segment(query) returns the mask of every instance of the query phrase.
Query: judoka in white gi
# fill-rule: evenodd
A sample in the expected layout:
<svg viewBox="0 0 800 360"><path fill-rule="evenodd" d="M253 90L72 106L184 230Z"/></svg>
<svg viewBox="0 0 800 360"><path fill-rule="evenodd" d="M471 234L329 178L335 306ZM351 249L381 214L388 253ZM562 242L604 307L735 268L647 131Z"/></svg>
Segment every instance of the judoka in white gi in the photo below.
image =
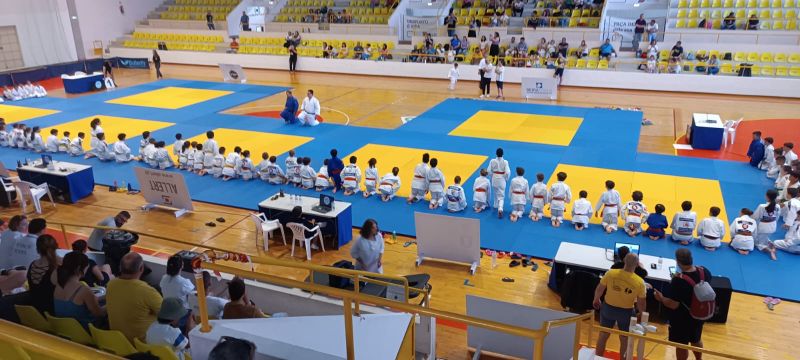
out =
<svg viewBox="0 0 800 360"><path fill-rule="evenodd" d="M90 123L91 130L90 131L90 146L93 150L97 145L96 143L98 140L97 134L102 133L104 133L104 131L100 125L101 125L101 120L98 118L94 118Z"/></svg>
<svg viewBox="0 0 800 360"><path fill-rule="evenodd" d="M777 260L776 250L781 250L793 254L800 254L800 210L795 215L795 221L786 232L784 240L774 240L770 249L770 255L773 260Z"/></svg>
<svg viewBox="0 0 800 360"><path fill-rule="evenodd" d="M622 213L625 218L625 230L628 235L632 237L638 235L642 230L641 224L646 221L646 219L649 214L644 203L642 202L643 198L643 193L637 190L632 193L632 200L625 204L622 209Z"/></svg>
<svg viewBox="0 0 800 360"><path fill-rule="evenodd" d="M587 191L581 190L579 193L579 198L573 203L572 210L572 221L573 225L576 230L581 231L589 227L589 221L592 214L592 204L586 198L588 195Z"/></svg>
<svg viewBox="0 0 800 360"><path fill-rule="evenodd" d="M363 197L366 198L372 195L377 194L378 180L379 173L377 167L376 168L377 161L375 158L371 158L368 162L368 166L365 170L364 181L364 188Z"/></svg>
<svg viewBox="0 0 800 360"><path fill-rule="evenodd" d="M788 230L795 221L797 216L796 214L800 209L800 189L794 188L789 188L787 191L787 200L781 204L781 216L783 223L782 227Z"/></svg>
<svg viewBox="0 0 800 360"><path fill-rule="evenodd" d="M429 209L435 209L442 205L444 200L444 184L445 178L443 172L437 167L439 159L433 158L430 161L430 168L427 173L426 178L428 184L428 188L430 192L430 200Z"/></svg>
<svg viewBox="0 0 800 360"><path fill-rule="evenodd" d="M191 149L191 143L186 140L183 144L178 156L178 168L182 170L188 170L188 159L190 155Z"/></svg>
<svg viewBox="0 0 800 360"><path fill-rule="evenodd" d="M315 180L315 190L318 192L328 189L331 185L331 180L329 176L327 168L328 168L328 159L323 160L323 164L317 173Z"/></svg>
<svg viewBox="0 0 800 360"><path fill-rule="evenodd" d="M547 187L544 181L544 174L539 172L536 176L537 182L532 185L529 191L529 197L531 200L531 209L529 214L529 218L534 221L539 221L544 215L544 210L545 204L549 203L549 195Z"/></svg>
<svg viewBox="0 0 800 360"><path fill-rule="evenodd" d="M382 201L386 202L391 200L395 195L401 185L401 181L399 177L398 178L399 168L394 166L391 173L387 173L381 178L380 183L378 189L380 193Z"/></svg>
<svg viewBox="0 0 800 360"><path fill-rule="evenodd" d="M752 215L752 211L744 207L740 212L740 216L733 220L734 221L730 224L731 240L730 246L741 254L746 255L754 249L754 236L757 235L757 222L749 215Z"/></svg>
<svg viewBox="0 0 800 360"><path fill-rule="evenodd" d="M247 181L251 180L254 176L254 166L252 161L250 158L250 151L245 149L242 153L242 157L240 165L240 169L239 173L243 181ZM202 150L200 154L203 154Z"/></svg>
<svg viewBox="0 0 800 360"><path fill-rule="evenodd" d="M153 168L157 168L158 164L155 157L156 153L156 139L150 138L147 145L146 145L141 154L141 157L146 164Z"/></svg>
<svg viewBox="0 0 800 360"><path fill-rule="evenodd" d="M563 221L563 218L566 204L570 203L572 199L571 188L564 182L568 175L562 171L557 174L557 182L551 185L549 194L551 217L551 225L555 227L559 227Z"/></svg>
<svg viewBox="0 0 800 360"><path fill-rule="evenodd" d="M192 171L198 175L203 176L204 174L204 165L205 153L203 149L203 144L195 144L195 150L193 153L192 165L193 167Z"/></svg>
<svg viewBox="0 0 800 360"><path fill-rule="evenodd" d="M119 163L129 162L134 159L130 149L125 142L126 134L120 133L118 136L118 141L114 143L112 148L114 153L115 161Z"/></svg>
<svg viewBox="0 0 800 360"><path fill-rule="evenodd" d="M225 159L224 166L222 169L222 175L223 181L227 181L236 178L239 171L241 164L241 148L238 146L236 146L233 152L227 155Z"/></svg>
<svg viewBox="0 0 800 360"><path fill-rule="evenodd" d="M4 124L0 124L0 147L8 147L8 133L6 130L6 125Z"/></svg>
<svg viewBox="0 0 800 360"><path fill-rule="evenodd" d="M449 185L445 193L446 205L448 212L460 212L464 210L467 206L466 197L463 187L461 185L461 177L457 175L454 179L454 184Z"/></svg>
<svg viewBox="0 0 800 360"><path fill-rule="evenodd" d="M45 150L50 153L58 153L59 151L59 147L60 141L58 138L58 130L56 129L51 129L45 145Z"/></svg>
<svg viewBox="0 0 800 360"><path fill-rule="evenodd" d="M357 165L357 156L350 156L349 160L349 164L345 166L341 173L342 181L342 185L344 189L344 195L347 196L352 195L356 193L360 190L359 185L361 181L362 175L360 168Z"/></svg>
<svg viewBox="0 0 800 360"><path fill-rule="evenodd" d="M416 165L414 171L413 178L411 182L411 194L406 202L410 204L418 201L424 198L428 190L427 174L430 167L429 166L430 156L427 152L422 155L422 162Z"/></svg>
<svg viewBox="0 0 800 360"><path fill-rule="evenodd" d="M143 131L142 133L142 137L139 142L139 150L138 154L139 154L141 160L144 161L146 160L145 152L145 148L152 142L150 142L151 138L150 131Z"/></svg>
<svg viewBox="0 0 800 360"><path fill-rule="evenodd" d="M308 157L303 157L302 161L302 165L300 169L299 175L301 179L301 188L306 189L310 189L314 188L316 175L316 171L311 167L311 159Z"/></svg>
<svg viewBox="0 0 800 360"><path fill-rule="evenodd" d="M476 213L481 212L489 206L489 200L491 197L490 190L491 192L491 184L487 176L489 172L485 169L480 169L480 176L475 179L473 186L473 208Z"/></svg>
<svg viewBox="0 0 800 360"><path fill-rule="evenodd" d="M212 162L212 167L210 172L213 177L217 178L222 176L223 169L225 164L225 151L226 151L225 147L219 147L217 154L213 157Z"/></svg>
<svg viewBox="0 0 800 360"><path fill-rule="evenodd" d="M274 156L269 157L269 163L266 170L268 175L267 182L274 185L283 184L287 183L287 178L283 170L276 163L278 159Z"/></svg>
<svg viewBox="0 0 800 360"><path fill-rule="evenodd" d="M72 156L80 156L84 154L83 144L83 140L85 136L84 132L79 132L76 137L76 138L71 141L69 147L69 154Z"/></svg>
<svg viewBox="0 0 800 360"><path fill-rule="evenodd" d="M496 151L496 158L491 160L488 167L488 171L491 176L492 190L494 197L492 206L498 210L498 218L503 218L503 212L505 193L506 184L510 176L510 170L508 161L503 158L504 153L502 148L498 148Z"/></svg>
<svg viewBox="0 0 800 360"><path fill-rule="evenodd" d="M63 137L59 140L58 145L58 152L61 152L68 153L71 140L70 139L70 132L66 130L63 134Z"/></svg>
<svg viewBox="0 0 800 360"><path fill-rule="evenodd" d="M762 170L768 170L775 165L775 151L773 143L774 143L774 139L771 137L766 137L763 141L765 148L764 157L760 163L759 162L758 168Z"/></svg>
<svg viewBox="0 0 800 360"><path fill-rule="evenodd" d="M178 132L175 136L176 140L173 144L172 152L175 157L179 156L182 149L183 149L183 145L186 141L182 139L182 134Z"/></svg>
<svg viewBox="0 0 800 360"><path fill-rule="evenodd" d="M213 131L206 131L207 140L203 142L202 147L202 151L204 152L203 163L203 170L200 172L204 175L206 173L210 173L214 167L214 160L215 156L219 153L219 147L215 139Z"/></svg>
<svg viewBox="0 0 800 360"><path fill-rule="evenodd" d="M700 243L706 250L713 251L717 249L721 244L721 240L724 236L726 232L726 224L720 219L718 217L721 211L718 207L715 206L710 208L709 213L709 217L703 219L699 224L697 228L697 232Z"/></svg>
<svg viewBox="0 0 800 360"><path fill-rule="evenodd" d="M262 152L262 159L260 163L255 166L255 171L259 178L264 181L268 181L269 177L268 167L270 163L269 160L269 156L267 152Z"/></svg>
<svg viewBox="0 0 800 360"><path fill-rule="evenodd" d="M606 233L610 233L618 229L618 225L619 213L621 205L621 197L618 191L614 189L615 187L615 182L611 180L607 180L605 183L606 191L602 193L595 206L595 217L598 217L598 213L602 214L602 219L601 224Z"/></svg>
<svg viewBox="0 0 800 360"><path fill-rule="evenodd" d="M777 228L777 221L780 215L780 209L777 204L778 191L769 188L765 196L767 203L758 205L752 217L757 223L756 235L754 237L756 248L761 251L768 251L771 245L770 236L776 232Z"/></svg>
<svg viewBox="0 0 800 360"><path fill-rule="evenodd" d="M315 126L319 124L319 121L315 117L320 114L321 108L320 104L318 100L314 95L313 90L309 89L307 93L307 97L302 100L301 110L302 110L297 119L302 125L307 126Z"/></svg>
<svg viewBox="0 0 800 360"><path fill-rule="evenodd" d="M775 161L767 171L766 176L771 179L778 179L779 175L780 175L781 171L785 164L785 157L782 155L775 157Z"/></svg>
<svg viewBox="0 0 800 360"><path fill-rule="evenodd" d="M90 151L86 153L85 157L86 159L90 158L95 157L102 161L107 161L114 160L115 157L113 153L109 151L109 147L105 140L105 133L97 133L96 138L97 140L94 147L90 149Z"/></svg>
<svg viewBox="0 0 800 360"><path fill-rule="evenodd" d="M34 151L38 153L44 152L46 150L46 146L40 132L40 127L36 126L32 128L31 136L32 136L30 148Z"/></svg>
<svg viewBox="0 0 800 360"><path fill-rule="evenodd" d="M295 150L290 150L288 155L285 160L286 174L288 178L289 183L295 186L300 186L301 180L299 175L302 164L298 164L298 160L295 156Z"/></svg>
<svg viewBox="0 0 800 360"><path fill-rule="evenodd" d="M448 77L450 81L449 90L455 90L456 85L459 77L460 77L460 74L458 70L458 63L453 62L453 66L449 71L448 73Z"/></svg>
<svg viewBox="0 0 800 360"><path fill-rule="evenodd" d="M511 180L509 188L510 196L510 201L512 209L510 215L511 222L516 222L519 218L523 216L525 208L529 199L529 185L527 179L524 178L524 169L521 167L516 167L516 174L518 175Z"/></svg>
<svg viewBox="0 0 800 360"><path fill-rule="evenodd" d="M692 211L692 203L689 201L683 201L681 206L682 211L678 212L674 215L670 226L672 230L671 239L683 245L687 245L691 243L695 240L694 233L697 223L697 216L696 212Z"/></svg>
<svg viewBox="0 0 800 360"><path fill-rule="evenodd" d="M195 171L194 170L194 165L195 155L198 150L197 149L197 142L191 142L187 152L186 169L187 170L191 172Z"/></svg>
<svg viewBox="0 0 800 360"><path fill-rule="evenodd" d="M166 143L163 141L157 141L156 146L154 154L154 158L158 168L163 170L174 166L173 161L169 154L169 152L166 148Z"/></svg>

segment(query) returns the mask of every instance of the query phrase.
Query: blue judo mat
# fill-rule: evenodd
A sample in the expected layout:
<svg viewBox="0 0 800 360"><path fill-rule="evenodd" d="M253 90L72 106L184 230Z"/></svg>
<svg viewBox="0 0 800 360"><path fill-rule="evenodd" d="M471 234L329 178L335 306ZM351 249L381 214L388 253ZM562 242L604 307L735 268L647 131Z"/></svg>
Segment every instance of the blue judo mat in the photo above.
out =
<svg viewBox="0 0 800 360"><path fill-rule="evenodd" d="M292 135L310 136L315 139L297 148L297 153L318 159L325 157L333 146L342 154L352 153L368 143L488 156L482 167L486 167L496 148L503 147L511 167L522 166L531 174L538 173L551 174L558 164L564 164L718 180L730 219L743 207L753 208L763 201L763 193L773 184L763 174L744 163L640 153L637 149L642 116L641 112L458 99L445 100L398 129L390 130L337 125L324 123L314 128L284 125L282 121L246 116L218 114L223 110L281 92L285 88L177 80L163 80L155 82L75 99L44 98L19 101L13 105L59 110L56 114L23 121L30 126L50 126L97 114L171 122L175 125L153 132L156 139L173 139L175 133L180 132L187 138L202 134L207 130L220 127ZM553 229L546 220L535 223L527 220L516 223L498 219L493 212L475 213L468 211L458 215L481 220L481 247L526 254L545 259L553 257L562 241L610 248L617 242L636 242L641 244L641 252L671 258L679 245L668 240L652 241L642 238L631 239L622 232L606 235L599 226L591 226L587 231L575 232L568 226ZM729 277L736 291L773 296L800 302L800 287L789 286L800 269L799 257L783 254L776 263L763 253L742 256L724 246L714 253L692 245L696 263L706 266L715 274ZM479 110L581 117L582 121L569 146L562 146L451 136L447 134ZM238 181L223 182L217 179L185 174L193 200L256 210L259 201L275 193L279 188L259 181L244 182ZM407 206L403 198L384 203L374 198L368 199L355 196L343 199L353 204L353 224L361 224L366 218L375 218L383 231L414 236L414 211L429 212L426 202ZM231 94L176 110L109 104L104 101L160 88L170 86L234 91ZM137 187L133 169L137 164L104 163L94 159L71 158L58 153L54 159L94 165L95 182L102 184L126 181ZM37 155L15 149L2 149L0 160L9 168L14 168L17 160ZM477 172L469 175L464 184L468 199L472 198L471 184ZM126 140L132 149L138 148L139 136ZM291 189L293 193L316 196L316 192ZM784 232L780 229L772 238L782 238ZM281 154L278 162L282 164L285 154ZM703 210L697 212L702 219Z"/></svg>

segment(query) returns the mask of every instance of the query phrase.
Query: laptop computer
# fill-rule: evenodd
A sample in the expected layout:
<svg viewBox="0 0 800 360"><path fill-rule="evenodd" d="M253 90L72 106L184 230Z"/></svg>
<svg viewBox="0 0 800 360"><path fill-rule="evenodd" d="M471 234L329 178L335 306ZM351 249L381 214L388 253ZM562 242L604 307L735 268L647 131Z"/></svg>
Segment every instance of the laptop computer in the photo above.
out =
<svg viewBox="0 0 800 360"><path fill-rule="evenodd" d="M43 154L41 156L41 163L36 165L35 166L35 167L44 169L45 168L49 167L48 166L52 161L52 157L51 155Z"/></svg>
<svg viewBox="0 0 800 360"><path fill-rule="evenodd" d="M330 212L333 208L334 200L333 196L328 195L324 194L320 194L319 204L312 207L312 210L319 213L326 213Z"/></svg>
<svg viewBox="0 0 800 360"><path fill-rule="evenodd" d="M615 243L614 252L614 258L616 261L620 261L623 259L618 259L619 248L624 247L622 246L627 247L630 251L630 253L633 253L639 256L640 249L640 245L636 244L625 243L621 243L617 242L619 243Z"/></svg>

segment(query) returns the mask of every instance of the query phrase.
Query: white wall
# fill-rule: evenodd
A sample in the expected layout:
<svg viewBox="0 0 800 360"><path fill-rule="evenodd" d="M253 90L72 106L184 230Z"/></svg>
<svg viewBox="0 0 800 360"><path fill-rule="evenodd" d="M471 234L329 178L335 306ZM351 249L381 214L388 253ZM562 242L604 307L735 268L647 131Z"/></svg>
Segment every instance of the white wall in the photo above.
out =
<svg viewBox="0 0 800 360"><path fill-rule="evenodd" d="M97 57L94 53L93 41L102 40L104 47L121 36L132 32L138 22L146 18L148 14L159 6L164 0L74 0L75 2L83 47L83 52L87 58ZM120 1L125 9L125 13L121 15L119 7ZM28 0L15 0L21 2Z"/></svg>
<svg viewBox="0 0 800 360"><path fill-rule="evenodd" d="M800 98L800 80L791 78L714 76L687 74L650 74L642 72L603 70L578 70L568 69L564 74L563 85L596 88L608 88L705 93L785 97ZM298 60L298 70L347 74L445 79L451 65L395 62L384 62L303 57ZM247 68L274 69L288 69L288 57L283 56L213 53L203 53L179 51L161 51L160 55L164 63L174 63L216 66L220 63L239 64ZM506 67L505 82L512 83L520 83L522 77L552 77L554 70ZM127 57L148 57L150 50L112 47L112 55ZM460 65L459 70L462 80L478 81L478 70L476 65ZM168 71L168 65L161 69Z"/></svg>
<svg viewBox="0 0 800 360"><path fill-rule="evenodd" d="M29 67L73 61L77 59L69 18L69 14L65 1L59 0L0 0L0 26L16 26L25 66Z"/></svg>

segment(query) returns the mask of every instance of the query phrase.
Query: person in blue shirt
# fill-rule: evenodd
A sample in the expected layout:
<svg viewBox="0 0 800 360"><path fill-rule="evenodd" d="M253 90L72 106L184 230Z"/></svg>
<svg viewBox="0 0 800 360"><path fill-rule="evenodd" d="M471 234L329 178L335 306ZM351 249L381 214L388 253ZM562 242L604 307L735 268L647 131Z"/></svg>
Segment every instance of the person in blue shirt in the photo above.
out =
<svg viewBox="0 0 800 360"><path fill-rule="evenodd" d="M331 157L328 161L328 165L327 170L328 170L328 174L334 183L334 187L333 191L334 193L342 188L341 172L344 167L342 160L337 157L338 153L337 149L332 149L330 152Z"/></svg>
<svg viewBox="0 0 800 360"><path fill-rule="evenodd" d="M457 34L454 34L450 42L451 48L455 50L460 48L461 42Z"/></svg>
<svg viewBox="0 0 800 360"><path fill-rule="evenodd" d="M661 204L657 204L655 207L655 213L651 214L647 217L646 224L648 225L648 229L644 233L643 235L648 237L652 240L657 240L665 238L665 230L668 226L668 222L666 216L662 215L665 211L665 206Z"/></svg>
<svg viewBox="0 0 800 360"><path fill-rule="evenodd" d="M291 90L287 90L286 93L287 97L284 109L280 114L281 118L288 124L292 123L296 121L296 114L298 110L299 106L298 101L293 95Z"/></svg>
<svg viewBox="0 0 800 360"><path fill-rule="evenodd" d="M753 139L750 144L747 155L750 159L750 165L754 167L758 167L760 163L764 158L765 152L765 148L764 144L761 139L761 132L756 130L753 134Z"/></svg>
<svg viewBox="0 0 800 360"><path fill-rule="evenodd" d="M612 53L616 58L617 54L615 50L611 44L609 39L606 39L604 43L599 47L600 57L603 58L610 59Z"/></svg>

